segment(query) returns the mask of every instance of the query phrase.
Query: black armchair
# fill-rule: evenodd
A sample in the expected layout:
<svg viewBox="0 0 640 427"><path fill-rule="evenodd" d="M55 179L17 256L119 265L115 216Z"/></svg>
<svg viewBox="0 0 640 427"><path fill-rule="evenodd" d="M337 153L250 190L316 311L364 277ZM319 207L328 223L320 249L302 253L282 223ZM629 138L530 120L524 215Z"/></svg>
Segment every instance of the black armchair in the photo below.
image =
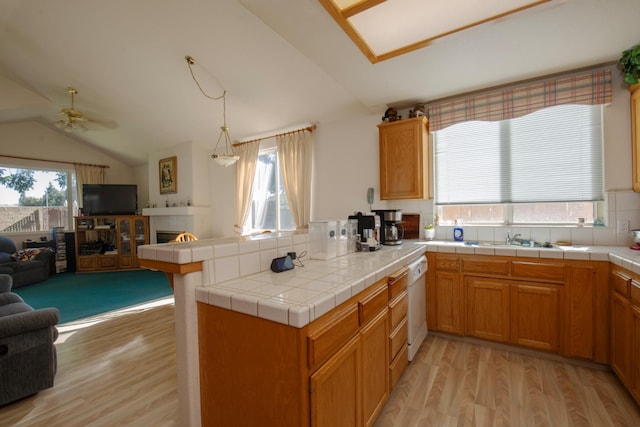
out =
<svg viewBox="0 0 640 427"><path fill-rule="evenodd" d="M59 311L55 308L48 308L35 310L23 301L21 297L11 291L12 283L11 275L0 274L0 406L4 405L34 394L42 390L53 386L57 365L56 351L54 343L58 335L56 325L59 319Z"/></svg>

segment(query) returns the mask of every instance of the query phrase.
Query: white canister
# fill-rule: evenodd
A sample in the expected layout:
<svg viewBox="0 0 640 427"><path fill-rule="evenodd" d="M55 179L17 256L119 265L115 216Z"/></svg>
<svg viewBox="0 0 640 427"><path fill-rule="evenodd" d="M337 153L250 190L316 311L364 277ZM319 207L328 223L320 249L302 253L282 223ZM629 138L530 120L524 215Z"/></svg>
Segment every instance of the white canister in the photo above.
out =
<svg viewBox="0 0 640 427"><path fill-rule="evenodd" d="M358 219L348 219L347 222L347 230L348 238L347 249L347 253L352 253L356 252L357 248L358 232Z"/></svg>
<svg viewBox="0 0 640 427"><path fill-rule="evenodd" d="M336 232L337 222L332 220L330 221L310 221L309 237L310 257L312 259L326 260L336 258L337 242L336 244L337 237Z"/></svg>
<svg viewBox="0 0 640 427"><path fill-rule="evenodd" d="M348 220L337 220L336 223L336 256L340 257L348 253L348 242L349 233Z"/></svg>

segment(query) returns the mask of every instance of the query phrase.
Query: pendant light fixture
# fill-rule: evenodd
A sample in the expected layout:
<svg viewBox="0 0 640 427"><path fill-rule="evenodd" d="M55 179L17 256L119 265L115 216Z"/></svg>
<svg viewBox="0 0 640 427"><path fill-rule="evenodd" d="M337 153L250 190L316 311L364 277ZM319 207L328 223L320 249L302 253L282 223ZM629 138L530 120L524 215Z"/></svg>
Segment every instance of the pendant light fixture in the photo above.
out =
<svg viewBox="0 0 640 427"><path fill-rule="evenodd" d="M195 64L195 60L190 56L186 55L185 59L188 65L191 76L201 92L207 98L215 100L223 99L223 124L221 127L221 132L219 136L212 155L210 156L220 165L226 167L233 165L240 157L233 151L233 147L229 133L229 129L226 123L226 90L223 90L223 94L217 97L213 97L206 94L197 80L193 72L192 65ZM220 149L225 151L219 151L220 142L224 140L224 146Z"/></svg>

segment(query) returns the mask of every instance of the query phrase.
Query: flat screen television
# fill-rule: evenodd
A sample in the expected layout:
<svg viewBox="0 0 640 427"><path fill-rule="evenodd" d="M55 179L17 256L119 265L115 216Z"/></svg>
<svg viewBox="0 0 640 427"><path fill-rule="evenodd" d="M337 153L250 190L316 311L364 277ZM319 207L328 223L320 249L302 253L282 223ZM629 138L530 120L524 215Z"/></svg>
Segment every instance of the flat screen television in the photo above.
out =
<svg viewBox="0 0 640 427"><path fill-rule="evenodd" d="M131 215L136 213L137 209L137 185L119 184L84 184L82 188L83 215Z"/></svg>

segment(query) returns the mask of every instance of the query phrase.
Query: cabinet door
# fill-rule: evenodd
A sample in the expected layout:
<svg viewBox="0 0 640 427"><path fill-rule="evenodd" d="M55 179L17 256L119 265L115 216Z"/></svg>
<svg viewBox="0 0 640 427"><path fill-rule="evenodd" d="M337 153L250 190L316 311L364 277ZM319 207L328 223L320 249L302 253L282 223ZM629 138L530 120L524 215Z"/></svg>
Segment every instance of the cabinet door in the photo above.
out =
<svg viewBox="0 0 640 427"><path fill-rule="evenodd" d="M360 347L359 336L356 336L332 357L310 377L310 385L311 427L349 427L361 425L361 406L359 393L360 375Z"/></svg>
<svg viewBox="0 0 640 427"><path fill-rule="evenodd" d="M404 199L423 199L429 197L428 143L427 118L419 117L379 125L379 151L380 173L380 196L381 200Z"/></svg>
<svg viewBox="0 0 640 427"><path fill-rule="evenodd" d="M633 166L632 165L633 191L640 191L640 84L638 84L629 89L632 90L631 99L631 124L632 146L632 160Z"/></svg>
<svg viewBox="0 0 640 427"><path fill-rule="evenodd" d="M632 334L631 341L632 348L631 353L632 356L630 360L631 378L631 382L630 391L636 401L640 404L640 307L635 306L631 306L631 330Z"/></svg>
<svg viewBox="0 0 640 427"><path fill-rule="evenodd" d="M123 217L118 219L119 258L120 266L123 268L129 268L134 267L133 255L131 225L131 221L129 217Z"/></svg>
<svg viewBox="0 0 640 427"><path fill-rule="evenodd" d="M463 331L462 316L462 289L458 272L436 271L435 289L436 309L436 322L435 329L445 332L462 335Z"/></svg>
<svg viewBox="0 0 640 427"><path fill-rule="evenodd" d="M565 302L564 306L565 318L563 355L571 357L578 357L588 359L593 359L595 355L595 328L594 319L596 290L598 285L596 281L596 271L594 267L584 266L569 266L569 278L565 292Z"/></svg>
<svg viewBox="0 0 640 427"><path fill-rule="evenodd" d="M372 426L388 398L389 382L389 348L388 344L389 334L388 310L384 309L378 316L362 329L361 333L362 355L362 405L364 426Z"/></svg>
<svg viewBox="0 0 640 427"><path fill-rule="evenodd" d="M631 354L631 345L630 340L631 336L630 303L625 297L612 290L611 295L611 333L610 337L611 349L611 367L625 385L630 384L631 376L630 370Z"/></svg>
<svg viewBox="0 0 640 427"><path fill-rule="evenodd" d="M511 343L540 350L559 351L559 330L560 326L559 301L560 285L535 284L511 284Z"/></svg>
<svg viewBox="0 0 640 427"><path fill-rule="evenodd" d="M467 334L476 337L506 343L510 340L510 284L496 279L473 277L467 276L465 279L467 295Z"/></svg>
<svg viewBox="0 0 640 427"><path fill-rule="evenodd" d="M137 217L134 221L133 227L135 242L135 247L134 256L136 267L138 264L137 259L138 247L142 245L148 244L149 240L149 234L147 222L147 219L142 217Z"/></svg>

